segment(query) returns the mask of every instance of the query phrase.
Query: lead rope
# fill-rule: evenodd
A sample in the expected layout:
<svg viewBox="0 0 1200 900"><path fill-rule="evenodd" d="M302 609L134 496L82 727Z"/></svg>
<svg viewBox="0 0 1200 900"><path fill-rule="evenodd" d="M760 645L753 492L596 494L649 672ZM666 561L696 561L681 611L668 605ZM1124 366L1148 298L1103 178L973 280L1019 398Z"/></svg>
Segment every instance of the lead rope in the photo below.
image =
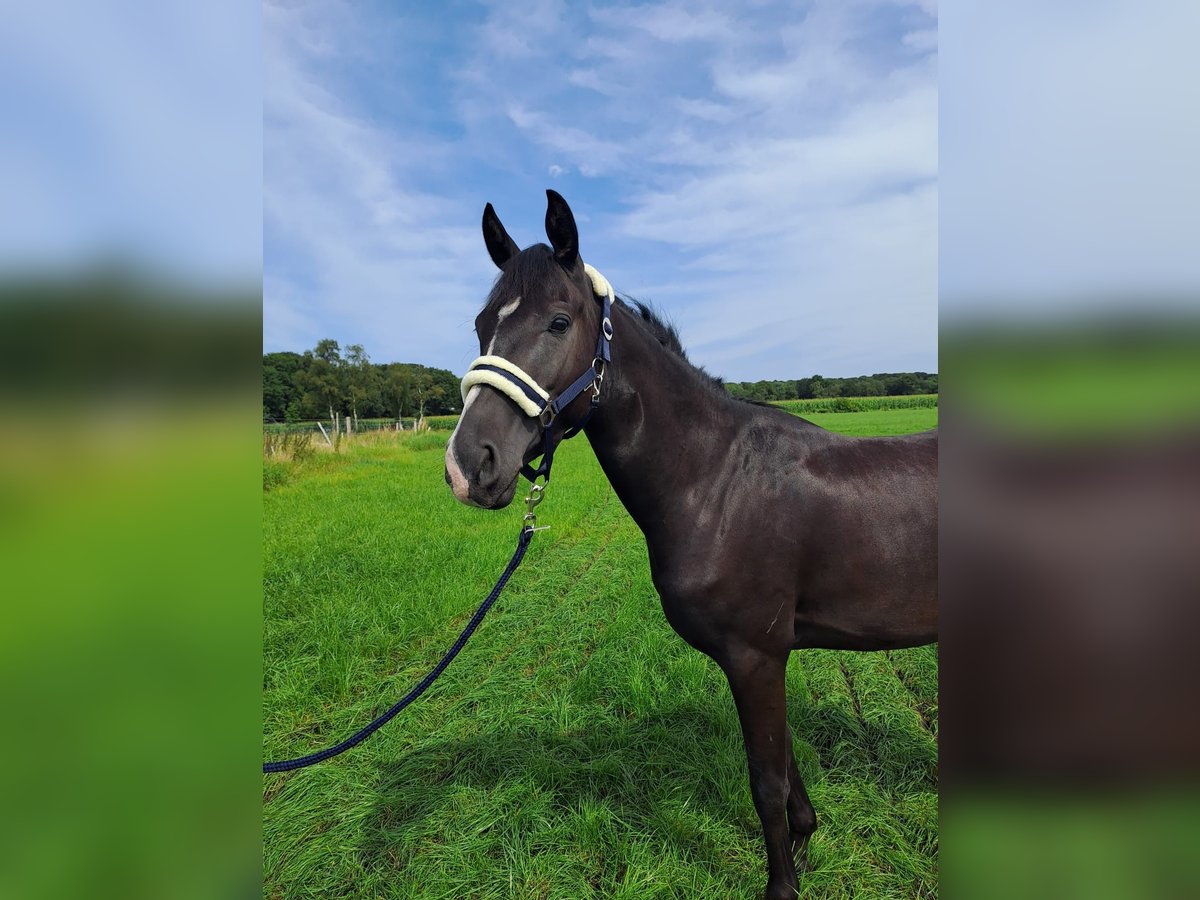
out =
<svg viewBox="0 0 1200 900"><path fill-rule="evenodd" d="M500 595L512 574L520 564L535 533L550 526L536 526L535 509L543 500L557 443L553 440L552 428L558 413L589 387L593 393L588 411L580 422L564 431L563 439L571 438L581 431L599 404L601 390L607 366L611 359L613 289L606 279L590 266L584 266L596 294L602 297L601 328L592 365L554 400L517 366L501 358L486 356L476 360L463 380L463 401L474 382L491 384L513 399L528 414L543 417L543 451L538 469L524 464L520 471L531 483L517 549L491 592L472 617L454 644L424 679L386 712L342 742L305 756L287 760L263 762L263 774L288 771L307 767L339 755L365 740L424 693L457 656Z"/></svg>
<svg viewBox="0 0 1200 900"><path fill-rule="evenodd" d="M526 522L520 532L516 551L490 593L474 614L454 644L421 682L383 714L342 742L298 758L263 763L263 774L283 772L307 767L339 755L365 740L423 694L443 672L462 649L497 599L524 557L534 533L547 527L537 528L533 509L542 499L541 487L535 486L526 500L528 511L524 517Z"/></svg>

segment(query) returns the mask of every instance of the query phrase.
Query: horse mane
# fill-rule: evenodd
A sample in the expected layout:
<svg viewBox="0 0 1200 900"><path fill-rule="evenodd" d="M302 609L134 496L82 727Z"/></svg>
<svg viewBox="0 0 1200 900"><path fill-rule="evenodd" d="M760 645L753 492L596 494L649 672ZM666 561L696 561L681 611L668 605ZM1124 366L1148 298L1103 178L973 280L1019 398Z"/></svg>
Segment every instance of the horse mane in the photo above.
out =
<svg viewBox="0 0 1200 900"><path fill-rule="evenodd" d="M725 388L723 379L712 375L689 359L683 346L676 326L665 319L662 313L657 310L649 303L621 294L618 298L634 312L636 320L643 325L662 347L680 358L700 377L703 383L719 392L723 396L734 400Z"/></svg>

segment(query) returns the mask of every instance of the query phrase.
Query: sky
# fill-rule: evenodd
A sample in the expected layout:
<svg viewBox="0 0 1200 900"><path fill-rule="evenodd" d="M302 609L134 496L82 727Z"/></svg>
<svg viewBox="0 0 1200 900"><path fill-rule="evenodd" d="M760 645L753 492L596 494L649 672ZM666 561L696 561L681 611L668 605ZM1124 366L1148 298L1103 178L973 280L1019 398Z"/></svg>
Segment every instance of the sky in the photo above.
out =
<svg viewBox="0 0 1200 900"><path fill-rule="evenodd" d="M261 27L257 9L241 0L207 0L202 4L169 0L149 4L135 0L106 0L100 3L47 0L43 2L6 4L0 42L0 100L0 270L67 271L114 259L189 285L243 288L258 283L262 266L261 217L262 154Z"/></svg>
<svg viewBox="0 0 1200 900"><path fill-rule="evenodd" d="M496 274L483 246L479 218L489 201L521 247L544 241L545 189L552 186L569 201L579 226L581 255L625 294L651 302L678 326L691 359L731 381L937 369L938 127L937 22L934 2L580 3L528 0L521 3L273 3L263 7L263 349L303 351L325 337L364 345L374 362L414 361L462 372L479 351L471 326Z"/></svg>
<svg viewBox="0 0 1200 900"><path fill-rule="evenodd" d="M1195 312L1200 289L1200 179L1195 161L1200 159L1200 59L1195 46L1200 27L1200 4L1189 0L1058 2L1008 0L1002 3L961 3L943 10L940 25L940 124L941 178L940 305L943 321L980 311L990 318L1058 316L1179 304Z"/></svg>
<svg viewBox="0 0 1200 900"><path fill-rule="evenodd" d="M544 188L554 186L571 201L581 226L582 253L628 294L653 301L676 321L693 358L729 379L782 378L936 368L936 322L966 311L1042 317L1173 293L1192 307L1200 285L1200 204L1197 34L1200 4L1184 0L919 4L857 2L734 6L441 3L432 4L181 2L47 3L13 5L0 32L0 82L20 86L0 97L0 271L63 271L116 257L194 285L263 285L264 348L305 350L322 337L365 344L376 361L422 361L461 372L477 350L469 327L494 275L478 231L482 206L490 200L521 244L543 240Z"/></svg>

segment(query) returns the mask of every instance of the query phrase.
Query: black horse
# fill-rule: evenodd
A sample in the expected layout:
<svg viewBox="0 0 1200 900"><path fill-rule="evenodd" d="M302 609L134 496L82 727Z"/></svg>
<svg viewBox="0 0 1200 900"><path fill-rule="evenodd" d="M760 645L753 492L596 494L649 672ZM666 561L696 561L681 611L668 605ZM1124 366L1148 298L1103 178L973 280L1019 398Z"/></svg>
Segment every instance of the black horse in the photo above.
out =
<svg viewBox="0 0 1200 900"><path fill-rule="evenodd" d="M501 273L474 325L484 357L473 368L493 374L469 384L462 416L446 452L446 479L461 502L496 510L512 501L520 470L581 424L607 477L647 541L652 577L670 625L688 644L712 657L728 677L742 726L753 799L763 826L768 862L767 898L795 897L798 889L795 853L802 869L816 817L795 762L785 711L785 669L790 651L802 648L876 650L920 645L937 640L937 431L896 437L854 438L831 433L783 411L730 398L718 382L687 361L674 331L636 301L611 302L611 362L599 358L608 319L603 280L581 262L575 218L561 196L550 190L545 229L551 242L519 250L489 204L482 219L486 247Z"/></svg>

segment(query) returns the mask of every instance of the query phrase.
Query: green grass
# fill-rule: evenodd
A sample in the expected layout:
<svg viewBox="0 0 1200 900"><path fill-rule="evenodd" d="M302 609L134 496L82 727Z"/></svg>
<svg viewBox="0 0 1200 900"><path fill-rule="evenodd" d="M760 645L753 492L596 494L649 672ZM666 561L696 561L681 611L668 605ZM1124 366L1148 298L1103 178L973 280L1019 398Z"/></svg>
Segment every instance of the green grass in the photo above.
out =
<svg viewBox="0 0 1200 900"><path fill-rule="evenodd" d="M765 881L765 864L735 711L719 669L671 632L649 579L644 542L605 480L584 440L562 447L540 521L553 527L538 535L522 568L466 650L426 695L364 745L325 765L264 779L264 895L269 897L530 898L757 897ZM433 665L487 592L512 552L520 520L519 504L499 513L459 506L441 480L445 432L356 443L297 464L265 494L264 751L268 759L299 755L345 736L393 702ZM801 877L806 897L933 897L937 891L937 652L929 647L889 653L798 652L789 667L789 712L799 763L821 823L809 852L816 870ZM883 410L809 417L837 430L925 428L936 422L936 410Z"/></svg>
<svg viewBox="0 0 1200 900"><path fill-rule="evenodd" d="M909 408L905 409L886 409L848 413L804 413L802 417L827 429L847 434L864 436L902 434L922 431L936 427L938 423L938 410L934 408Z"/></svg>
<svg viewBox="0 0 1200 900"><path fill-rule="evenodd" d="M1171 433L1200 423L1200 332L1194 320L1158 324L1152 318L1141 321L1097 323L1075 327L1048 325L1038 329L948 330L942 337L943 369L952 371L957 402L972 418L1012 434L1043 438L1090 439L1163 432Z"/></svg>

